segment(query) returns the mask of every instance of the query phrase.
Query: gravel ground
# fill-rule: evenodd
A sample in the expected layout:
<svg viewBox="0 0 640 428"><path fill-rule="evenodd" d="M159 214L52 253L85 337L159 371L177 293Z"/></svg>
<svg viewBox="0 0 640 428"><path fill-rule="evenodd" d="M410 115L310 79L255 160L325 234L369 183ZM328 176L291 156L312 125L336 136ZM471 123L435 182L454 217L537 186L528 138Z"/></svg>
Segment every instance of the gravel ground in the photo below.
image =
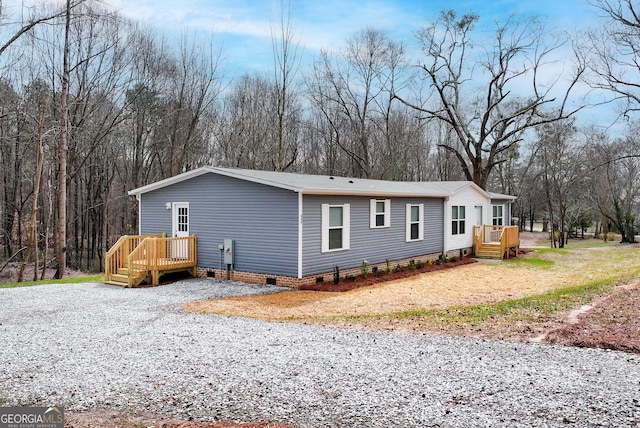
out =
<svg viewBox="0 0 640 428"><path fill-rule="evenodd" d="M440 336L428 336L341 329L182 312L180 305L191 300L272 291L278 288L203 280L190 280L156 288L124 289L100 284L50 285L0 290L0 405L38 405L61 404L72 410L103 408L115 410L142 409L183 419L281 422L300 427L557 426L637 426L640 422L640 356L620 352Z"/></svg>

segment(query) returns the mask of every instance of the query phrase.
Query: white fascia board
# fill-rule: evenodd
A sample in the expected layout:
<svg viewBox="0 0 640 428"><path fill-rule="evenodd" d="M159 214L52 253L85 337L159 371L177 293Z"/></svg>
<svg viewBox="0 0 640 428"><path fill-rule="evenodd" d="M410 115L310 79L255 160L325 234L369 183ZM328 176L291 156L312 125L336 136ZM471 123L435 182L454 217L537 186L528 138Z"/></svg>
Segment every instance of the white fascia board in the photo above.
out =
<svg viewBox="0 0 640 428"><path fill-rule="evenodd" d="M337 196L358 196L382 198L385 197L400 197L409 198L413 197L430 198L444 198L448 196L448 194L442 193L437 193L425 192L421 193L417 192L407 192L371 191L340 189L315 189L302 189L301 193L305 195Z"/></svg>

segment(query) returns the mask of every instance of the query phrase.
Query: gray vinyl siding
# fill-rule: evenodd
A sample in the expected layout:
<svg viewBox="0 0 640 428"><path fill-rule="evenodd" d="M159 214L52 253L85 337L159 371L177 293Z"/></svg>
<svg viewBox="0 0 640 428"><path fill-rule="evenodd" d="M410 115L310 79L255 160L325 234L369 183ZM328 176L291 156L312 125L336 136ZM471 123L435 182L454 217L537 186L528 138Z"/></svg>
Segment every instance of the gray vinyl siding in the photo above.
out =
<svg viewBox="0 0 640 428"><path fill-rule="evenodd" d="M198 267L220 268L220 251L218 247L226 239L235 239L234 261L236 270L277 275L297 276L298 262L298 194L290 191L215 174L205 174L200 176L162 188L141 195L141 233L165 233L172 235L172 211L164 206L169 202L189 202L189 233L197 236L198 248Z"/></svg>
<svg viewBox="0 0 640 428"><path fill-rule="evenodd" d="M395 260L439 252L443 251L443 223L444 203L443 199L401 198L391 198L391 209L390 228L370 228L370 197L316 196L309 195L303 197L303 276L329 272L337 265L341 268L350 268L360 266L365 259L370 263L381 263L388 259ZM321 208L324 203L334 205L350 204L350 249L322 253L321 248L322 219ZM420 204L424 204L424 241L406 242L406 204Z"/></svg>

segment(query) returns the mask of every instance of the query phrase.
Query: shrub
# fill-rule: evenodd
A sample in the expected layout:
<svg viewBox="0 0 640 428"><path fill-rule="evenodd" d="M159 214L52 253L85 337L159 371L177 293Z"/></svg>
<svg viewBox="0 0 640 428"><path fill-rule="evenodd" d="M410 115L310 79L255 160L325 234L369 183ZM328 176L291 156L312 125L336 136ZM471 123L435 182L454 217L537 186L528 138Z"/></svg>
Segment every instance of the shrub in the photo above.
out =
<svg viewBox="0 0 640 428"><path fill-rule="evenodd" d="M385 263L386 261L386 272L389 273L392 271L391 267L391 263L389 258L386 258Z"/></svg>
<svg viewBox="0 0 640 428"><path fill-rule="evenodd" d="M361 269L361 273L362 277L366 279L369 273L369 265L367 260L365 260L362 262Z"/></svg>

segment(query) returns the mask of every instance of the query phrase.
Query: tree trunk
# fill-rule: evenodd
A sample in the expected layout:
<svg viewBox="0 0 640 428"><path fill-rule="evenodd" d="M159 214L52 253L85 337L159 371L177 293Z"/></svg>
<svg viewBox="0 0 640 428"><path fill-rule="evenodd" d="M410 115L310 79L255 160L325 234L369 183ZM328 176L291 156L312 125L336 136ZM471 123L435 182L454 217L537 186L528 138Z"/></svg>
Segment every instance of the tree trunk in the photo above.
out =
<svg viewBox="0 0 640 428"><path fill-rule="evenodd" d="M38 260L38 218L37 220L39 197L39 193L41 177L43 167L44 157L42 141L44 122L46 111L46 103L45 101L40 118L38 130L37 143L37 157L33 195L33 202L31 220L31 225L26 252L21 265L18 275L17 282L22 282L25 268L31 257L31 253L35 244L34 281L37 280Z"/></svg>
<svg viewBox="0 0 640 428"><path fill-rule="evenodd" d="M57 181L58 187L57 210L58 214L56 232L56 256L58 267L54 278L63 278L66 270L66 240L67 204L66 190L67 186L67 163L68 141L68 94L69 78L70 74L69 69L69 45L71 10L71 0L66 0L65 29L63 55L63 65L62 80L60 98L60 110L61 108L59 143L58 148L58 172Z"/></svg>

